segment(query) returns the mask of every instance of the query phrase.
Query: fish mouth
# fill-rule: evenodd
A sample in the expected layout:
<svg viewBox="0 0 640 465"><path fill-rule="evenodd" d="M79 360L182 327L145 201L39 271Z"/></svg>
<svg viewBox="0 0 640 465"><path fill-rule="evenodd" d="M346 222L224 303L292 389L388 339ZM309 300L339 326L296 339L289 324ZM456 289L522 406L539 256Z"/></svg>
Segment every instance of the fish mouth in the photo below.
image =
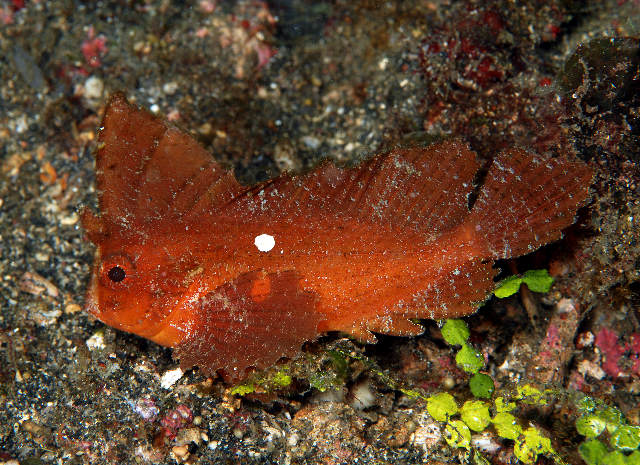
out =
<svg viewBox="0 0 640 465"><path fill-rule="evenodd" d="M177 339L177 332L175 328L169 328L171 324L172 315L170 314L156 321L150 315L151 311L146 311L134 312L138 316L133 316L129 319L115 308L107 306L106 308L101 306L97 294L93 293L93 287L90 287L85 301L84 310L103 323L117 330L133 334L137 336L149 339L162 345L169 346L170 344L165 342L167 332L172 334L172 340Z"/></svg>
<svg viewBox="0 0 640 465"><path fill-rule="evenodd" d="M85 297L85 301L83 310L98 319L100 319L100 313L98 304L97 293L97 277L95 273L93 273L88 287L86 293Z"/></svg>
<svg viewBox="0 0 640 465"><path fill-rule="evenodd" d="M99 275L100 264L102 263L100 251L97 249L95 256L95 267L87 288L83 310L101 322L118 330L134 334L141 337L149 339L162 345L169 346L184 338L189 326L189 322L180 317L176 322L176 315L185 315L185 309L181 307L188 303L189 299L177 298L171 306L173 311L165 312L158 311L155 306L161 304L161 302L140 298L134 307L127 305L122 307L117 299L101 291Z"/></svg>
<svg viewBox="0 0 640 465"><path fill-rule="evenodd" d="M101 322L116 329L131 333L138 334L144 337L148 337L145 332L149 332L149 325L139 320L129 322L123 321L123 315L118 313L117 309L106 307L100 305L100 297L97 273L94 273L88 286L85 298L85 302L83 310L88 313ZM151 332L154 333L158 330L154 328Z"/></svg>

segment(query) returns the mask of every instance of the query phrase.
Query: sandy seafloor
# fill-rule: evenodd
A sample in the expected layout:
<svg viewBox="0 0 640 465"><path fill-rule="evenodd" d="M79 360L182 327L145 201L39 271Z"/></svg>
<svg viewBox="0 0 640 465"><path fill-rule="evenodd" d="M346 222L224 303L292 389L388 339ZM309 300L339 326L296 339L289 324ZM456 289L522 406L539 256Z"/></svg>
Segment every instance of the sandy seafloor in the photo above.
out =
<svg viewBox="0 0 640 465"><path fill-rule="evenodd" d="M0 15L0 463L292 463L299 464L465 463L466 450L447 447L424 402L401 394L379 370L400 385L426 393L449 391L462 401L469 397L465 374L454 366L454 350L443 343L435 322L427 322L425 335L414 338L383 337L378 345L366 347L333 335L306 348L307 369L295 371L293 384L277 392L242 399L219 379L206 379L195 370L162 387L161 382L177 366L168 349L108 328L82 311L94 251L79 222L79 209L96 205L93 155L96 131L107 96L117 90L191 132L246 183L267 179L283 170L305 171L323 157L348 162L399 144L441 138L466 140L484 161L503 148L514 146L546 155L584 159L595 171L592 199L562 241L522 259L500 264L509 273L546 267L557 279L545 296L525 291L507 300L490 299L469 321L473 344L486 355L487 369L499 388L508 389L528 381L567 392L580 391L618 406L632 425L640 422L640 195L640 53L638 47L640 4L637 0L579 1L303 1L145 1L1 0ZM581 439L572 427L576 413L570 401L559 399L544 410L520 412L522 422L538 424L569 463L580 463L576 448ZM333 388L321 393L308 382L330 368L318 361L336 343L359 356L345 359ZM489 445L484 454L492 463L514 463L513 442L499 439L490 427L475 443Z"/></svg>

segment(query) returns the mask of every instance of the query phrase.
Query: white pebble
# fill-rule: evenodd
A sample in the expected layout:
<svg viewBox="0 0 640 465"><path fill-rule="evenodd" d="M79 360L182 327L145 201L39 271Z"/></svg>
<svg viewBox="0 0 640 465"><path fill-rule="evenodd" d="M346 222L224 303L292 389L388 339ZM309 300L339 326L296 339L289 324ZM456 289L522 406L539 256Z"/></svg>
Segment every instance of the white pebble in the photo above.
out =
<svg viewBox="0 0 640 465"><path fill-rule="evenodd" d="M166 371L161 378L161 387L165 389L169 389L183 376L184 372L178 367L178 368L171 370Z"/></svg>
<svg viewBox="0 0 640 465"><path fill-rule="evenodd" d="M91 76L84 82L84 94L86 98L93 100L102 98L104 90L104 85L103 80L95 76Z"/></svg>
<svg viewBox="0 0 640 465"><path fill-rule="evenodd" d="M103 350L105 347L104 337L104 333L99 330L86 340L86 344L89 350Z"/></svg>
<svg viewBox="0 0 640 465"><path fill-rule="evenodd" d="M302 142L309 148L314 150L319 148L320 144L321 146L321 141L317 138L313 136L305 136L303 137L302 138Z"/></svg>
<svg viewBox="0 0 640 465"><path fill-rule="evenodd" d="M350 406L356 410L363 410L370 407L374 405L376 401L376 396L369 381L370 380L364 380L355 385L351 391L352 400Z"/></svg>
<svg viewBox="0 0 640 465"><path fill-rule="evenodd" d="M500 450L501 444L489 433L486 432L481 434L476 434L472 436L471 443L473 446L483 452L494 454Z"/></svg>
<svg viewBox="0 0 640 465"><path fill-rule="evenodd" d="M170 81L172 82L168 82L163 85L163 92L168 95L172 95L177 91L178 87L178 83L174 81Z"/></svg>

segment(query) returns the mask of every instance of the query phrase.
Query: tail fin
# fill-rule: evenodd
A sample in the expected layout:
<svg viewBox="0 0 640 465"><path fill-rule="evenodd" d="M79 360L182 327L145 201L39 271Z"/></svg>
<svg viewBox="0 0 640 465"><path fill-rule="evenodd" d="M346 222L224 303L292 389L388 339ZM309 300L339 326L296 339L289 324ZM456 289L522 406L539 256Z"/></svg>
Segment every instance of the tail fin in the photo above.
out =
<svg viewBox="0 0 640 465"><path fill-rule="evenodd" d="M469 220L476 225L476 231L486 242L487 256L494 259L514 257L528 253L561 237L562 230L573 223L577 209L585 203L592 178L592 171L584 163L555 159L544 159L517 149L500 154L494 161L488 173L483 187L470 215Z"/></svg>

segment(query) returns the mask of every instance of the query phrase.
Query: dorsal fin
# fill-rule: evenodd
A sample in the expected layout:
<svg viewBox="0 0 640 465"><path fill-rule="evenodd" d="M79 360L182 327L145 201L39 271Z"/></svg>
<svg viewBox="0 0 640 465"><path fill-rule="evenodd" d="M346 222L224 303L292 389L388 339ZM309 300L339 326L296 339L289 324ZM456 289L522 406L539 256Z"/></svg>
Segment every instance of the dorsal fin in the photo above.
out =
<svg viewBox="0 0 640 465"><path fill-rule="evenodd" d="M240 185L232 174L213 160L212 156L190 136L170 126L161 119L148 112L128 103L123 95L118 93L112 97L105 112L99 137L99 144L96 162L100 209L104 220L124 227L167 224L186 220L190 212L200 210L205 202L207 211L214 211L246 189Z"/></svg>
<svg viewBox="0 0 640 465"><path fill-rule="evenodd" d="M239 184L232 172L223 168L190 136L172 127L159 118L128 103L122 94L114 94L107 107L100 134L97 158L97 183L100 194L100 208L104 221L124 227L159 228L163 225L202 224L216 220L220 213L258 218L261 214L284 221L324 214L337 214L360 221L414 228L434 235L460 223L467 212L467 199L478 164L467 145L459 142L446 142L423 148L396 149L376 156L353 168L340 168L326 161L308 174L293 176L287 173L249 189Z"/></svg>
<svg viewBox="0 0 640 465"><path fill-rule="evenodd" d="M591 169L585 164L564 159L545 159L518 149L512 149L498 155L491 166L480 194L468 220L476 226L476 232L481 237L486 248L483 256L494 259L514 257L528 253L561 237L563 230L574 222L577 209L586 203L593 176Z"/></svg>
<svg viewBox="0 0 640 465"><path fill-rule="evenodd" d="M442 232L462 222L468 212L467 198L472 189L472 180L478 168L474 153L470 151L467 145L459 142L446 142L423 148L398 149L378 155L355 167L342 169L327 161L310 173L295 177L285 174L252 189L236 200L233 205L234 212L267 217L271 220L291 221L323 215L332 215L344 219L356 219L363 222L400 227L409 227L432 234Z"/></svg>

